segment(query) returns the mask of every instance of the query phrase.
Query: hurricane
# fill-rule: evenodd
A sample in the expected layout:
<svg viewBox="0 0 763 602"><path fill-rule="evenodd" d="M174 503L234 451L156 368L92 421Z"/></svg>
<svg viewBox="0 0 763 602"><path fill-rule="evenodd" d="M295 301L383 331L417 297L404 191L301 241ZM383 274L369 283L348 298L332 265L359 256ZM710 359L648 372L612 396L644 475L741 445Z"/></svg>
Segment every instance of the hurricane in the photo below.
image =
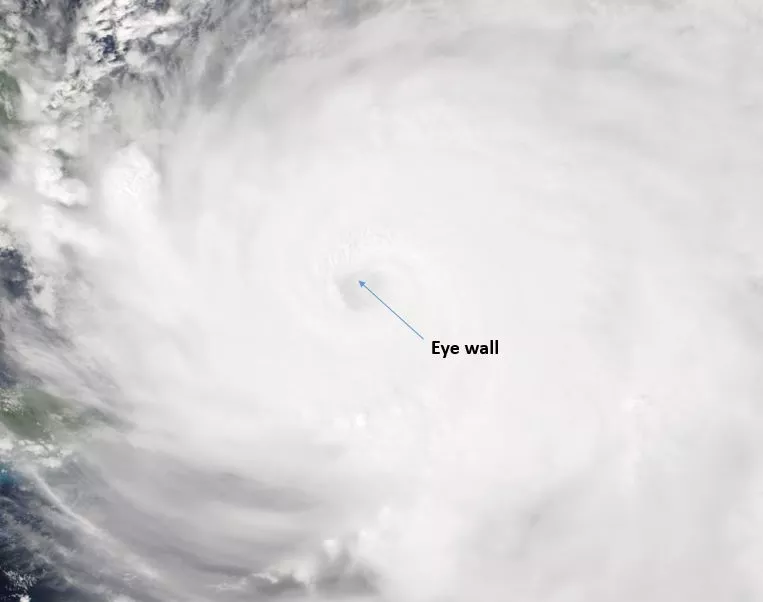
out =
<svg viewBox="0 0 763 602"><path fill-rule="evenodd" d="M763 13L756 2L665 1L377 0L40 1L0 1L0 322L0 574L8 601L212 602L271 600L343 600L381 602L763 601L763 65ZM493 342L497 353L467 354L464 347ZM439 354L440 345L460 345L461 353Z"/></svg>

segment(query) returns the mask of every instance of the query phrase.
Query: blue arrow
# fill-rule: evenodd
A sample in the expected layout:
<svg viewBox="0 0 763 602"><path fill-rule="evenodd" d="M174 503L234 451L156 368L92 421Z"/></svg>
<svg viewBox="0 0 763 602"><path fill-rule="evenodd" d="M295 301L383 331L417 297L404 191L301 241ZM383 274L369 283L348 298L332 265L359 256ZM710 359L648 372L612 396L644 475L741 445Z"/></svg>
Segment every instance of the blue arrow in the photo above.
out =
<svg viewBox="0 0 763 602"><path fill-rule="evenodd" d="M365 281L358 280L360 287L365 289L371 294L388 309L401 321L411 330L419 337L424 341L424 337L418 332L406 321L390 307L380 298L367 286Z"/></svg>

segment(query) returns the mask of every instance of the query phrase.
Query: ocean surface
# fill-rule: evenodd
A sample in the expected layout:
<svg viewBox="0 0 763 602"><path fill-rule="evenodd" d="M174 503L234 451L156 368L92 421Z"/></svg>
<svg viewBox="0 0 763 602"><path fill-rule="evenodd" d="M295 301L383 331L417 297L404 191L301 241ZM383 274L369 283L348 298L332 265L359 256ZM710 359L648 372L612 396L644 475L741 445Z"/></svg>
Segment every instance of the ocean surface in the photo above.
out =
<svg viewBox="0 0 763 602"><path fill-rule="evenodd" d="M763 602L763 71L763 6L754 1L448 0L0 0L0 602L199 602L337 600L379 602ZM500 341L498 354L468 355L464 347ZM462 353L437 354L435 345L460 345Z"/></svg>

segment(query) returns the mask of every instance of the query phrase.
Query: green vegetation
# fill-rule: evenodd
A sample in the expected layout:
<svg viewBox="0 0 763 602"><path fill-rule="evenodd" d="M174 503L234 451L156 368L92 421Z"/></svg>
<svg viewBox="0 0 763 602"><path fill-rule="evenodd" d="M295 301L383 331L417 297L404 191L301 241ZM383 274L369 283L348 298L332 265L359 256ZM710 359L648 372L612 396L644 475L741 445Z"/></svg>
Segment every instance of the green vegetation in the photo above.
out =
<svg viewBox="0 0 763 602"><path fill-rule="evenodd" d="M16 122L21 91L19 84L15 78L5 71L0 70L0 127L9 125Z"/></svg>
<svg viewBox="0 0 763 602"><path fill-rule="evenodd" d="M0 391L0 424L4 425L16 438L44 443L57 441L80 430L96 417L94 412L79 410L76 405L37 389L28 388Z"/></svg>
<svg viewBox="0 0 763 602"><path fill-rule="evenodd" d="M4 155L10 151L10 145L7 137L6 130L16 123L21 93L20 87L16 79L4 70L0 69L0 160L2 160Z"/></svg>

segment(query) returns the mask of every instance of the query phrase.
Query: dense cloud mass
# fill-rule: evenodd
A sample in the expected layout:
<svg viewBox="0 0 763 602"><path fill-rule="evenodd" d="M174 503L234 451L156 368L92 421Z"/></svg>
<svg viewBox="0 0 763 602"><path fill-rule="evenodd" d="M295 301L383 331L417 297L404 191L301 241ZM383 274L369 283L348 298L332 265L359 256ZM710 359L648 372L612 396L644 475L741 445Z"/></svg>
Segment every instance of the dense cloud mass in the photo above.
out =
<svg viewBox="0 0 763 602"><path fill-rule="evenodd" d="M177 601L344 598L393 602L602 602L763 600L763 203L762 15L753 3L442 2L325 2L167 4L85 3L65 9L67 33L50 37L50 64L36 61L34 47L15 50L20 109L1 140L9 140L0 200L4 253L3 346L17 395L2 450L40 501L33 505L41 527L16 524L16 537L94 600ZM433 355L431 343L472 344L500 340L499 355ZM422 341L357 283L361 279L423 335ZM19 13L14 22L27 33L40 21Z"/></svg>

